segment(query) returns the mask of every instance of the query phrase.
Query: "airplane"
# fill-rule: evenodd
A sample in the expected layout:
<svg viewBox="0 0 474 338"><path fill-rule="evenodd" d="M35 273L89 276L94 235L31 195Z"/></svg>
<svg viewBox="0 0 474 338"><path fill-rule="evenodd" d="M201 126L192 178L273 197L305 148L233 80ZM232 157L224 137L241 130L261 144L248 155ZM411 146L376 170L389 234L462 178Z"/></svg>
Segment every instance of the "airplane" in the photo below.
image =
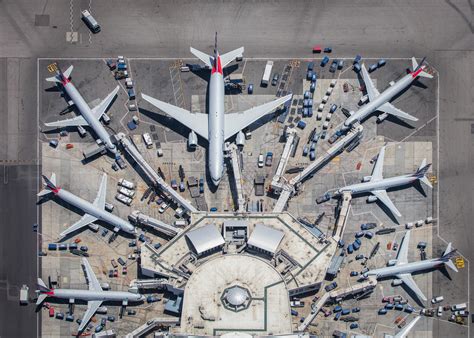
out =
<svg viewBox="0 0 474 338"><path fill-rule="evenodd" d="M88 290L80 289L51 289L47 287L41 278L38 278L37 283L38 288L37 293L39 294L36 305L39 305L48 297L63 299L68 299L70 304L74 304L75 300L88 301L87 309L78 328L78 332L82 332L94 314L104 301L121 302L123 306L127 306L129 302L141 302L145 300L145 296L138 293L119 291L104 291L102 288L87 259L82 256L82 264L84 268L86 279L89 287Z"/></svg>
<svg viewBox="0 0 474 338"><path fill-rule="evenodd" d="M433 188L426 175L426 173L431 165L432 164L426 164L426 159L424 159L416 172L412 174L408 174L389 178L383 178L383 166L385 150L385 145L381 150L379 154L371 176L365 176L361 183L346 186L339 189L335 192L335 196L341 195L345 192L350 192L351 195L370 192L373 195L368 197L367 202L371 203L378 200L386 206L396 216L401 217L402 215L390 199L386 190L391 188L398 187L413 183L419 180L426 184L428 187Z"/></svg>
<svg viewBox="0 0 474 338"><path fill-rule="evenodd" d="M416 121L419 119L397 108L390 103L392 99L419 77L433 78L432 75L424 71L426 65L423 65L425 59L424 57L419 65L413 56L412 61L413 70L383 92L379 93L367 71L364 64L362 66L362 75L368 95L369 103L363 106L356 112L350 112L351 115L344 121L343 129L348 129L356 122L360 122L373 112L377 111L384 112L377 118L377 122L381 122L390 115L393 115L407 120Z"/></svg>
<svg viewBox="0 0 474 338"><path fill-rule="evenodd" d="M211 69L208 97L209 99L208 114L200 113L192 113L188 110L160 101L145 94L141 94L142 98L157 108L163 111L187 127L191 129L188 139L188 143L191 148L197 146L197 138L196 134L207 140L209 144L208 153L208 168L212 182L217 187L222 179L224 168L224 142L231 137L238 133L236 141L239 144L243 144L245 138L242 129L275 110L275 109L289 100L291 100L292 94L286 96L242 112L225 114L224 107L224 85L223 68L225 67L237 57L242 56L244 49L243 47L234 50L225 54L220 55L217 48L217 32L215 40L214 56L208 55L191 47L189 51L198 58Z"/></svg>
<svg viewBox="0 0 474 338"><path fill-rule="evenodd" d="M38 197L42 197L52 193L59 198L81 210L85 213L80 220L75 223L59 235L61 239L73 232L94 222L97 220L101 220L114 226L114 231L117 232L120 230L132 234L136 233L135 227L117 216L104 210L105 206L107 179L107 174L103 174L98 193L93 203L91 203L75 195L68 191L57 186L55 173L52 173L50 180L44 175L42 175L44 181L43 184L46 188L38 193Z"/></svg>
<svg viewBox="0 0 474 338"><path fill-rule="evenodd" d="M100 121L101 118L105 113L107 109L118 92L120 86L118 86L103 100L96 106L91 109L73 84L70 79L70 75L73 69L72 65L64 72L57 68L55 76L46 78L46 81L53 82L60 84L82 114L73 118L44 124L49 127L58 127L56 128L75 126L90 126L94 131L98 137L104 144L108 151L115 155L117 155L118 150L112 141L110 136Z"/></svg>
<svg viewBox="0 0 474 338"><path fill-rule="evenodd" d="M409 333L420 319L421 317L422 316L417 316L407 325L404 327L394 336L386 334L385 333L384 338L407 338Z"/></svg>
<svg viewBox="0 0 474 338"><path fill-rule="evenodd" d="M410 229L405 235L400 246L396 259L389 261L387 267L371 270L363 274L364 279L370 276L376 276L377 279L387 277L397 278L392 283L393 286L401 285L403 283L417 295L417 297L425 301L428 299L419 288L412 277L412 273L447 266L456 272L458 271L451 259L456 252L456 249L452 249L451 243L449 243L446 249L441 257L422 261L408 263L407 257L410 238Z"/></svg>

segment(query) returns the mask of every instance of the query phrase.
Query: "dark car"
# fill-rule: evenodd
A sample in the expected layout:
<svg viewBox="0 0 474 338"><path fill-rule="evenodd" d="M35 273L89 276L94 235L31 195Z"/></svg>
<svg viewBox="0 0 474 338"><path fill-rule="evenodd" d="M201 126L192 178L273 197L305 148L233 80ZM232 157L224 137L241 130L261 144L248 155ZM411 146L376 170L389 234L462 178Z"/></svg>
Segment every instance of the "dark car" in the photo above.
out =
<svg viewBox="0 0 474 338"><path fill-rule="evenodd" d="M376 227L376 223L364 223L362 224L361 225L361 230L368 230L372 229Z"/></svg>
<svg viewBox="0 0 474 338"><path fill-rule="evenodd" d="M327 56L325 56L322 60L320 64L321 67L324 67L329 61L329 57ZM311 78L310 76L309 79Z"/></svg>
<svg viewBox="0 0 474 338"><path fill-rule="evenodd" d="M249 84L248 89L248 94L251 94L249 95L253 94L253 88L254 90L253 84Z"/></svg>
<svg viewBox="0 0 474 338"><path fill-rule="evenodd" d="M331 47L327 47L325 48L324 49L324 53L331 53L332 52L332 48Z"/></svg>
<svg viewBox="0 0 474 338"><path fill-rule="evenodd" d="M277 73L275 73L273 77L271 85L272 84L274 86L276 86L278 82L279 78L279 74Z"/></svg>
<svg viewBox="0 0 474 338"><path fill-rule="evenodd" d="M326 292L329 292L333 290L337 287L337 283L336 282L332 282L332 283L326 286L325 289Z"/></svg>
<svg viewBox="0 0 474 338"><path fill-rule="evenodd" d="M338 64L337 60L333 60L330 67L329 71L333 73L337 70Z"/></svg>
<svg viewBox="0 0 474 338"><path fill-rule="evenodd" d="M354 71L357 73L359 73L361 71L361 67L359 63L355 63L353 66Z"/></svg>

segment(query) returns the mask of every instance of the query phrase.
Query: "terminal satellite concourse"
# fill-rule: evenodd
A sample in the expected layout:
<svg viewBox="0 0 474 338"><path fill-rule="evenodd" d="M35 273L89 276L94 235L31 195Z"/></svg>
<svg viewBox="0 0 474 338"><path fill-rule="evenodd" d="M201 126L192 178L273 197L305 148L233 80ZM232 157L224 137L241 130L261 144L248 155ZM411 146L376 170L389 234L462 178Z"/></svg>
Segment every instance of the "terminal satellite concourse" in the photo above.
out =
<svg viewBox="0 0 474 338"><path fill-rule="evenodd" d="M218 186L222 178L224 169L224 144L226 140L237 134L237 139L245 139L242 130L262 117L272 112L277 108L292 98L292 94L277 99L259 106L251 108L242 112L232 113L226 114L224 108L224 82L223 69L237 57L241 57L244 51L243 47L237 49L222 55L218 52L217 45L217 32L213 57L191 47L190 51L208 67L211 69L208 97L209 99L208 114L200 113L192 113L188 110L164 102L142 93L142 98L169 115L187 127L191 129L188 140L190 146L194 146L198 143L196 134L202 137L208 141L208 166L211 179L214 185Z"/></svg>

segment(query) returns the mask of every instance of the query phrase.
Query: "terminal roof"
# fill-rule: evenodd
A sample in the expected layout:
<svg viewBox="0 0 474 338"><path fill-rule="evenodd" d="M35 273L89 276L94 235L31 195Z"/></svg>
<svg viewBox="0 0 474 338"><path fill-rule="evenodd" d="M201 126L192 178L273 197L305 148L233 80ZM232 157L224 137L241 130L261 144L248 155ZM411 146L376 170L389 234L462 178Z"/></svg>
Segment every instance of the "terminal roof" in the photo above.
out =
<svg viewBox="0 0 474 338"><path fill-rule="evenodd" d="M284 236L283 232L266 226L262 224L256 224L254 229L250 236L248 241L248 245L250 245L271 253L274 254L277 250L278 247Z"/></svg>
<svg viewBox="0 0 474 338"><path fill-rule="evenodd" d="M195 250L198 255L215 248L225 244L225 242L223 238L217 229L215 224L208 224L204 226L191 231L186 234L186 236L191 243Z"/></svg>

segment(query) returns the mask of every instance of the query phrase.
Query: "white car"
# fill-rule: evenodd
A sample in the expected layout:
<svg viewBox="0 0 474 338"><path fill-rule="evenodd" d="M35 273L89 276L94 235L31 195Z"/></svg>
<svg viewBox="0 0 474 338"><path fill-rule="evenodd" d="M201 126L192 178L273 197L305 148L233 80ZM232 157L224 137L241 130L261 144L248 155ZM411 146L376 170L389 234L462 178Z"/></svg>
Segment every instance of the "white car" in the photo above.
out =
<svg viewBox="0 0 474 338"><path fill-rule="evenodd" d="M443 296L440 296L433 298L431 301L432 304L434 304L442 302L444 299L444 297Z"/></svg>
<svg viewBox="0 0 474 338"><path fill-rule="evenodd" d="M438 317L442 317L443 311L443 307L441 306L439 306L437 311L437 315Z"/></svg>
<svg viewBox="0 0 474 338"><path fill-rule="evenodd" d="M153 144L152 139L149 133L144 133L142 136L145 144L148 149L149 147L149 149L153 147Z"/></svg>
<svg viewBox="0 0 474 338"><path fill-rule="evenodd" d="M122 194L130 198L133 198L135 194L135 192L124 187L119 187L117 191L121 194Z"/></svg>
<svg viewBox="0 0 474 338"><path fill-rule="evenodd" d="M164 213L168 207L168 206L164 201L160 206L159 211L160 213Z"/></svg>
<svg viewBox="0 0 474 338"><path fill-rule="evenodd" d="M131 202L132 204L132 199L126 196L121 194L117 194L115 197L117 200L129 206L130 206Z"/></svg>
<svg viewBox="0 0 474 338"><path fill-rule="evenodd" d="M264 166L264 158L263 154L260 154L258 158L258 167L261 168Z"/></svg>

